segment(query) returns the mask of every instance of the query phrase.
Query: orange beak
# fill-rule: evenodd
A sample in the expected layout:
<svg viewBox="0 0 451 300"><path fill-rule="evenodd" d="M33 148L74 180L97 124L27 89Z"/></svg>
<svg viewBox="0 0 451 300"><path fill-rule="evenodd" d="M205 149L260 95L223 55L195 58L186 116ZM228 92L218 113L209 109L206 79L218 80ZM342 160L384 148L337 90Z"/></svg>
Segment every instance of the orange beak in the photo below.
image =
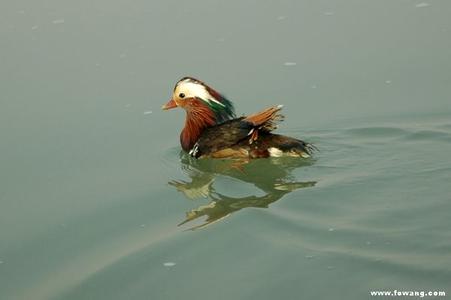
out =
<svg viewBox="0 0 451 300"><path fill-rule="evenodd" d="M172 99L170 99L166 104L162 106L163 111L164 110L166 110L170 109L175 108L177 107L177 103Z"/></svg>

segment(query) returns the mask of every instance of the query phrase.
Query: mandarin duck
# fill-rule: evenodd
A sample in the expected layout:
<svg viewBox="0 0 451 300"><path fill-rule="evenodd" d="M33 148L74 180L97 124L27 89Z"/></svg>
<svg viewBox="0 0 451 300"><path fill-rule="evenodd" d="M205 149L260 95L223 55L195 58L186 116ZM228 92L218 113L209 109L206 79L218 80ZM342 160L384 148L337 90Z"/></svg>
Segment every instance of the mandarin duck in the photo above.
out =
<svg viewBox="0 0 451 300"><path fill-rule="evenodd" d="M236 118L233 103L221 94L203 82L191 77L184 77L177 82L172 93L172 98L161 108L165 110L180 107L186 110L185 125L180 135L181 148L195 158L238 158L243 159L287 156L308 158L316 148L311 144L295 138L272 133L277 127L277 123L283 120L283 115L280 115L281 105L270 107L257 113Z"/></svg>

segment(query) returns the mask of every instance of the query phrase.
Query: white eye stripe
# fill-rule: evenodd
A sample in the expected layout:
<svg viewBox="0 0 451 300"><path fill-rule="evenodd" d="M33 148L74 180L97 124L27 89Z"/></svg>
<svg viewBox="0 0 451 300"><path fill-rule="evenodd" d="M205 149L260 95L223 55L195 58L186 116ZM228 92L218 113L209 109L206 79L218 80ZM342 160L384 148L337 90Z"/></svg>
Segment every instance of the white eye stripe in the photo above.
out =
<svg viewBox="0 0 451 300"><path fill-rule="evenodd" d="M212 101L218 104L223 107L224 107L226 106L222 103L213 98L205 99L208 101Z"/></svg>
<svg viewBox="0 0 451 300"><path fill-rule="evenodd" d="M198 83L193 82L188 79L185 80L181 82L180 82L177 88L178 93L177 95L181 98L192 98L196 97L201 99L207 102L214 102L219 105L223 107L225 107L225 105L214 98L207 90L204 86ZM180 97L180 93L185 95L184 97Z"/></svg>
<svg viewBox="0 0 451 300"><path fill-rule="evenodd" d="M186 98L187 97L197 97L205 99L212 97L208 92L202 85L191 82L181 82L179 85L178 89L179 93L184 93Z"/></svg>

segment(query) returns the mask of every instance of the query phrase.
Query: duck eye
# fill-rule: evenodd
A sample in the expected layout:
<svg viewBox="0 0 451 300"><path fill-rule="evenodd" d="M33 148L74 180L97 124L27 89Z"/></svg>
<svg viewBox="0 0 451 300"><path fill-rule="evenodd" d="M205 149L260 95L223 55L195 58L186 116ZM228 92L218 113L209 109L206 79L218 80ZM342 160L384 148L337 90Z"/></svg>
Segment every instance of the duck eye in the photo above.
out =
<svg viewBox="0 0 451 300"><path fill-rule="evenodd" d="M179 96L180 98L184 98L185 96L185 94L184 93L180 93Z"/></svg>

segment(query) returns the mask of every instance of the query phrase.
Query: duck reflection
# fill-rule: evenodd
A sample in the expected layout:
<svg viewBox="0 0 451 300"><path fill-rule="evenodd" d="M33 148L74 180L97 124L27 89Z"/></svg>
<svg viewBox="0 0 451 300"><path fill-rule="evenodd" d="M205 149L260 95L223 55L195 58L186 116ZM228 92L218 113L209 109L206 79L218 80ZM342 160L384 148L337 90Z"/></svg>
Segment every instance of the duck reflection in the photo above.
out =
<svg viewBox="0 0 451 300"><path fill-rule="evenodd" d="M181 192L189 199L205 198L211 200L208 204L199 206L187 212L185 221L180 222L179 226L205 216L207 218L201 223L188 229L193 230L204 227L221 220L235 212L247 207L267 208L272 203L280 199L285 195L298 189L315 186L316 181L297 182L292 174L295 169L313 164L313 160L304 160L297 158L257 159L249 162L239 161L207 159L197 160L184 153L180 153L181 168L191 181L173 180L168 183ZM250 195L243 197L233 197L217 191L214 184L217 176L227 176L243 182L252 184L263 192L263 196Z"/></svg>

